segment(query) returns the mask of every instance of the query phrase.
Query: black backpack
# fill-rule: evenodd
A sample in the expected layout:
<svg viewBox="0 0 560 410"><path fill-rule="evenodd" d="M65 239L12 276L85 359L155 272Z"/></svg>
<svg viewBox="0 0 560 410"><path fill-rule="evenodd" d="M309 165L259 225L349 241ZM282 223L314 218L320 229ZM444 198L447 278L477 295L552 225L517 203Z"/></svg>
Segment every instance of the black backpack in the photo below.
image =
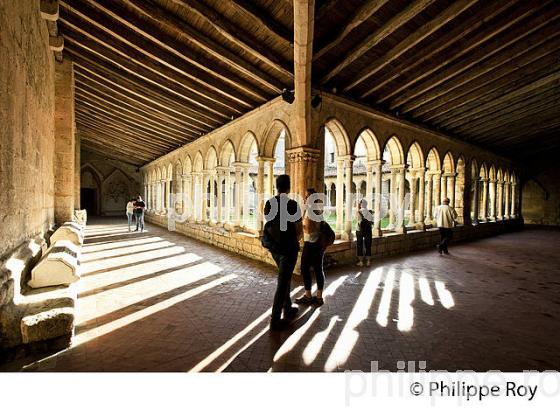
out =
<svg viewBox="0 0 560 410"><path fill-rule="evenodd" d="M332 229L330 225L325 221L321 221L320 226L320 233L319 242L322 249L326 249L327 248L333 244L335 240L335 233Z"/></svg>

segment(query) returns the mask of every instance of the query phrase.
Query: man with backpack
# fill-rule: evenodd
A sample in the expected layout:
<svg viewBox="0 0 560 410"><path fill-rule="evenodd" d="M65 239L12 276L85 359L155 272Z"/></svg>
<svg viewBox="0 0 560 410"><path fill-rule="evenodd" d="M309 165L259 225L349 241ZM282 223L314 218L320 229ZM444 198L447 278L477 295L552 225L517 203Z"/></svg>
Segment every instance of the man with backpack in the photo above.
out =
<svg viewBox="0 0 560 410"><path fill-rule="evenodd" d="M266 202L264 210L264 215L266 222L263 232L262 243L270 252L278 268L278 281L273 303L270 326L271 330L281 330L297 316L298 308L292 306L290 295L291 281L293 273L297 260L299 249L299 241L302 235L301 211L298 203L288 197L290 190L290 179L288 175L279 175L276 180L277 195ZM283 311L283 318L280 317Z"/></svg>

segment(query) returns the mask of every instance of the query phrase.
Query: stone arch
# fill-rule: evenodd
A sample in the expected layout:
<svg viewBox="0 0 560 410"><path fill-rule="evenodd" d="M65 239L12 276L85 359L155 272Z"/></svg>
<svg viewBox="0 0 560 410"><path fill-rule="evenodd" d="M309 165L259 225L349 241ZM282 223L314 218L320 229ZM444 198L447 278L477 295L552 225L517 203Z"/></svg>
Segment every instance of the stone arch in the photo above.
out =
<svg viewBox="0 0 560 410"><path fill-rule="evenodd" d="M426 159L426 168L433 171L437 171L441 170L441 161L439 153L436 147L432 147L429 151L427 156Z"/></svg>
<svg viewBox="0 0 560 410"><path fill-rule="evenodd" d="M103 176L92 164L88 163L82 165L80 171L80 182L81 180L80 190L85 189L92 189L91 196L95 197L91 202L87 202L85 195L81 195L81 202L80 207L86 209L89 215L97 215L102 212L101 205ZM85 175L91 175L91 184L89 178Z"/></svg>
<svg viewBox="0 0 560 410"><path fill-rule="evenodd" d="M422 150L419 143L415 141L410 146L408 150L407 157L407 164L412 168L420 168L424 166L424 158Z"/></svg>
<svg viewBox="0 0 560 410"><path fill-rule="evenodd" d="M488 171L487 166L485 162L482 162L480 167L479 170L479 176L481 179L485 179L488 178Z"/></svg>
<svg viewBox="0 0 560 410"><path fill-rule="evenodd" d="M455 173L455 162L453 157L450 151L448 151L445 155L443 159L442 169L444 173L451 174L451 173Z"/></svg>
<svg viewBox="0 0 560 410"><path fill-rule="evenodd" d="M206 158L204 164L204 169L207 170L212 170L216 168L218 161L218 157L216 149L212 145L207 152L206 154Z"/></svg>
<svg viewBox="0 0 560 410"><path fill-rule="evenodd" d="M195 156L193 167L193 172L202 172L204 168L204 163L202 155L203 154L199 151L198 151Z"/></svg>
<svg viewBox="0 0 560 410"><path fill-rule="evenodd" d="M402 145L399 139L395 134L384 144L383 153L383 160L392 165L400 165L404 164L404 153Z"/></svg>
<svg viewBox="0 0 560 410"><path fill-rule="evenodd" d="M236 160L235 153L235 149L233 144L231 140L229 140L229 139L225 141L220 150L220 154L219 163L220 166L231 166L233 162L237 161ZM233 155L233 160L232 158Z"/></svg>
<svg viewBox="0 0 560 410"><path fill-rule="evenodd" d="M258 143L257 139L255 135L252 131L247 131L241 140L238 153L237 153L236 157L239 158L239 162L248 163L250 158L252 147L253 149L253 143L257 148L257 156L258 154Z"/></svg>
<svg viewBox="0 0 560 410"><path fill-rule="evenodd" d="M490 167L488 177L491 180L496 180L496 169L494 165L492 164Z"/></svg>
<svg viewBox="0 0 560 410"><path fill-rule="evenodd" d="M336 150L336 157L350 155L352 151L351 146L350 140L346 131L341 122L335 118L331 118L324 123L324 128L327 129L333 138Z"/></svg>
<svg viewBox="0 0 560 410"><path fill-rule="evenodd" d="M366 128L359 132L356 142L361 138L365 146L367 155L367 161L375 160L379 160L381 156L380 146L377 138L372 130L368 128ZM355 145L354 148L355 151Z"/></svg>
<svg viewBox="0 0 560 410"><path fill-rule="evenodd" d="M166 176L167 174L167 180L173 180L173 175L174 177L173 170L173 166L170 162L167 167L167 171Z"/></svg>
<svg viewBox="0 0 560 410"><path fill-rule="evenodd" d="M184 157L183 164L183 174L190 174L192 171L192 161L189 155L188 154Z"/></svg>
<svg viewBox="0 0 560 410"><path fill-rule="evenodd" d="M458 216L458 222L461 224L465 224L465 172L466 162L463 156L459 155L456 165L455 170L456 174L455 187L455 200L454 206L457 212Z"/></svg>
<svg viewBox="0 0 560 410"><path fill-rule="evenodd" d="M278 140L280 135L282 131L284 131L285 143L285 147L287 148L291 147L291 142L292 140L291 133L287 125L282 121L278 119L274 119L269 126L267 130L264 135L265 135L262 147L261 148L262 155L266 157L274 157Z"/></svg>

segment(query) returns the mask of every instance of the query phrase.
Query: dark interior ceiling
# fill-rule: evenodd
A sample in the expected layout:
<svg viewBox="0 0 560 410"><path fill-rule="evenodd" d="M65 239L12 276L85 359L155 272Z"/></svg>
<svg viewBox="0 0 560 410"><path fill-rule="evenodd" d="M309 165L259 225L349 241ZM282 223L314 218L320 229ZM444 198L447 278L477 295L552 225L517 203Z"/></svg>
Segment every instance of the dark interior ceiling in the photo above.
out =
<svg viewBox="0 0 560 410"><path fill-rule="evenodd" d="M559 149L560 111L560 1L414 0L316 0L313 72L314 87L338 94L517 159ZM279 95L282 88L293 88L293 3L286 0L60 0L60 27L65 39L65 55L75 62L76 98L76 117L84 148L140 165L195 139Z"/></svg>

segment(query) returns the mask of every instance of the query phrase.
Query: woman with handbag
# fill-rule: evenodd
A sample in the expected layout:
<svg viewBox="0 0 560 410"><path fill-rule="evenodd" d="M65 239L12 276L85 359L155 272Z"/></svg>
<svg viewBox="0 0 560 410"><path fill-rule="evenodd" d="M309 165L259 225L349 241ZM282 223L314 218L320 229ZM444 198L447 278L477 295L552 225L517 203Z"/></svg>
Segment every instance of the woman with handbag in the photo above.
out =
<svg viewBox="0 0 560 410"><path fill-rule="evenodd" d="M322 229L321 228L324 223L321 210L319 210L317 204L314 204L316 191L312 188L308 188L306 194L306 205L303 220L303 228L304 244L301 259L301 272L304 282L305 292L303 296L295 300L296 303L307 305L314 304L320 307L324 303L322 295L323 291L325 278L323 267L323 259L325 251L321 238ZM312 296L311 289L312 285L311 268L313 268L317 285L317 289L316 296Z"/></svg>

